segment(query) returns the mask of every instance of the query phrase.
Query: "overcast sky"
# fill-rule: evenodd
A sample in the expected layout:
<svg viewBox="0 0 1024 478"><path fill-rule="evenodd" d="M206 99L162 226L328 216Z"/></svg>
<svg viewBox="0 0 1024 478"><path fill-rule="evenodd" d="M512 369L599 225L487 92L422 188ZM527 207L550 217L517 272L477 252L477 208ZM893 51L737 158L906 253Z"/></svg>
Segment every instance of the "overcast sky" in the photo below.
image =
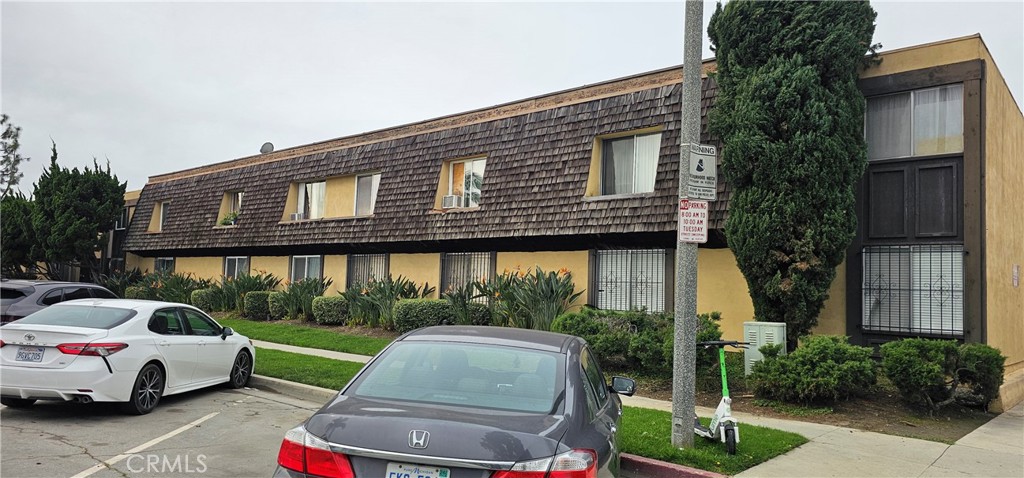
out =
<svg viewBox="0 0 1024 478"><path fill-rule="evenodd" d="M109 161L114 173L132 189L143 188L149 176L256 154L267 140L279 149L436 117L675 65L682 64L683 3L223 3L17 3L5 1L0 6L2 25L0 106L22 130L22 154L30 157L20 189L28 193L49 161L50 139L57 143L60 164L71 167ZM883 51L980 32L1019 105L1024 95L1024 1L1002 2L872 2L878 13L875 41L883 43ZM716 3L705 2L705 28ZM712 56L705 42L705 57Z"/></svg>

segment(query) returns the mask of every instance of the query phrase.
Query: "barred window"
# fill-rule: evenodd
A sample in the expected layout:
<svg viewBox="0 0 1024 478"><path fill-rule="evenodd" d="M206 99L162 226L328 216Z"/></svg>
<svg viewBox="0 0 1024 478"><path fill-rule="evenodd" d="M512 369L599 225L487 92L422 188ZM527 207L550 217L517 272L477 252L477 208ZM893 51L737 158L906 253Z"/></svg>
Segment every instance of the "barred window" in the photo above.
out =
<svg viewBox="0 0 1024 478"><path fill-rule="evenodd" d="M442 279L440 292L446 291L454 287L460 287L475 280L492 278L494 274L493 263L493 252L468 252L466 253L444 253L442 260Z"/></svg>
<svg viewBox="0 0 1024 478"><path fill-rule="evenodd" d="M596 252L596 265L597 307L604 309L619 310L645 309L652 312L661 312L665 310L666 294L666 269L667 251L663 249L651 249L649 250L601 250Z"/></svg>
<svg viewBox="0 0 1024 478"><path fill-rule="evenodd" d="M389 273L389 262L388 254L353 254L348 256L347 265L347 287L352 287L356 285L365 284L373 280L380 280L387 277Z"/></svg>
<svg viewBox="0 0 1024 478"><path fill-rule="evenodd" d="M863 303L863 329L882 332L897 332L949 336L962 336L964 321L964 251L962 245L921 245L917 246L870 246L863 249L864 274L862 287Z"/></svg>

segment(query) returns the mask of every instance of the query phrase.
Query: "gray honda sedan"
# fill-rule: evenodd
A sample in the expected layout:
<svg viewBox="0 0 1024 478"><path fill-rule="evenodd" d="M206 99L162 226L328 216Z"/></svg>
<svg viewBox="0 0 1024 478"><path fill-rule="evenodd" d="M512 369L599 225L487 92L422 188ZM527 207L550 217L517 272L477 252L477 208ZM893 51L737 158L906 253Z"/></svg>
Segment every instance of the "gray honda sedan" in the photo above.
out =
<svg viewBox="0 0 1024 478"><path fill-rule="evenodd" d="M275 477L490 478L573 478L614 477L619 475L619 452L616 434L622 408L618 394L632 395L636 389L634 380L615 376L609 388L594 355L582 338L562 334L500 327L439 326L420 329L400 337L367 364L337 396L303 424L287 432L280 449Z"/></svg>

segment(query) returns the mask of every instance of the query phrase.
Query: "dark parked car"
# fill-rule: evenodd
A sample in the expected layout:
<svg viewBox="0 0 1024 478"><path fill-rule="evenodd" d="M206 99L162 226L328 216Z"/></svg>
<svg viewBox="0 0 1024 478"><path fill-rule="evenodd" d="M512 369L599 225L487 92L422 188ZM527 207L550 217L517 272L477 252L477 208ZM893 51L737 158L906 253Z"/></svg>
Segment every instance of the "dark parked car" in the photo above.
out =
<svg viewBox="0 0 1024 478"><path fill-rule="evenodd" d="M0 324L16 320L49 306L57 303L75 299L90 298L118 298L112 292L98 285L89 283L33 280L11 280L5 279L0 282Z"/></svg>
<svg viewBox="0 0 1024 478"><path fill-rule="evenodd" d="M619 475L619 450L616 435L622 404L617 394L633 395L635 381L617 376L609 388L594 356L583 339L567 335L523 329L492 327L440 326L416 330L397 339L362 369L337 396L300 426L288 431L281 446L275 477L498 478L566 478L613 477Z"/></svg>

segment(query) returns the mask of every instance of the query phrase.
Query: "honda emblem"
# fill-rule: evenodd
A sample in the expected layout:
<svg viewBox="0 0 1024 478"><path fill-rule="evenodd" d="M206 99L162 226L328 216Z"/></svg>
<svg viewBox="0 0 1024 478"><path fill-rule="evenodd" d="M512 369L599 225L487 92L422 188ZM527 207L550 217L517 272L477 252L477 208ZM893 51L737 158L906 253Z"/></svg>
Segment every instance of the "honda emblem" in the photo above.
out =
<svg viewBox="0 0 1024 478"><path fill-rule="evenodd" d="M409 439L408 443L409 447L417 449L424 449L428 446L429 438L429 432L422 430L412 430L409 435Z"/></svg>

